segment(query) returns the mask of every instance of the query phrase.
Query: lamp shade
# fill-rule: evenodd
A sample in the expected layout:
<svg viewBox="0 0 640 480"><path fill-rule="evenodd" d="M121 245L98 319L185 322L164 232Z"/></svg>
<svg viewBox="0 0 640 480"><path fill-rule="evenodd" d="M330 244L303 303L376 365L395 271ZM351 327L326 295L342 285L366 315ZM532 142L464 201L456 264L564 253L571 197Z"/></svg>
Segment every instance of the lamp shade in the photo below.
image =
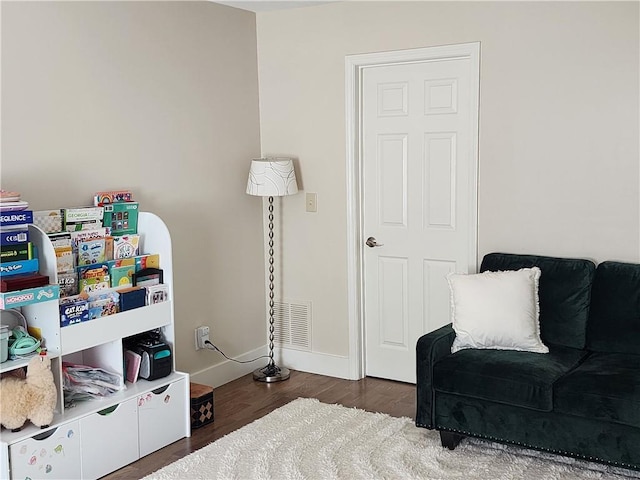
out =
<svg viewBox="0 0 640 480"><path fill-rule="evenodd" d="M292 159L286 158L263 159L252 159L246 191L247 194L259 196L283 196L297 194L298 190L293 162Z"/></svg>

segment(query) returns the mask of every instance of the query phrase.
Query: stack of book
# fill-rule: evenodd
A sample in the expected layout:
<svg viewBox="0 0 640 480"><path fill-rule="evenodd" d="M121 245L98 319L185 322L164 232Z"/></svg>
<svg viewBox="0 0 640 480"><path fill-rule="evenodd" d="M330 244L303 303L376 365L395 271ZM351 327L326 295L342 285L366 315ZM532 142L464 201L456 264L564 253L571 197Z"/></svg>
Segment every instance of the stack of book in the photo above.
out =
<svg viewBox="0 0 640 480"><path fill-rule="evenodd" d="M5 292L41 286L48 284L48 278L39 274L39 265L36 247L31 243L28 226L33 222L33 212L29 208L28 202L21 200L20 193L0 190L0 273L1 287L0 291Z"/></svg>

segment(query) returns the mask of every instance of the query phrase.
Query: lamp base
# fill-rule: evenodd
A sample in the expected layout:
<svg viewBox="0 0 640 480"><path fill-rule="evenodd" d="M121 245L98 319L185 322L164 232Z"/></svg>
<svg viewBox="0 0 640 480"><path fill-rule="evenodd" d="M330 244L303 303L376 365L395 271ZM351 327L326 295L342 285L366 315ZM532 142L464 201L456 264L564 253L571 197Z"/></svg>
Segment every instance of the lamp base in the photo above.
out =
<svg viewBox="0 0 640 480"><path fill-rule="evenodd" d="M263 382L270 383L287 380L290 376L290 372L289 369L270 364L266 366L253 371L253 380Z"/></svg>

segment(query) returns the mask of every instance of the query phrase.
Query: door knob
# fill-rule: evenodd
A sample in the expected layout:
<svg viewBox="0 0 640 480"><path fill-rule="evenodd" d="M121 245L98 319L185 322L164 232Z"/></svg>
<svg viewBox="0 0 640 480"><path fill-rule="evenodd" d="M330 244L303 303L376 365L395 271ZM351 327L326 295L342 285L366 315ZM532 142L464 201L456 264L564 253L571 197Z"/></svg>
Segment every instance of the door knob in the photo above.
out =
<svg viewBox="0 0 640 480"><path fill-rule="evenodd" d="M366 241L366 245L372 248L375 247L380 247L384 245L385 244L378 243L376 239L373 237L369 237Z"/></svg>

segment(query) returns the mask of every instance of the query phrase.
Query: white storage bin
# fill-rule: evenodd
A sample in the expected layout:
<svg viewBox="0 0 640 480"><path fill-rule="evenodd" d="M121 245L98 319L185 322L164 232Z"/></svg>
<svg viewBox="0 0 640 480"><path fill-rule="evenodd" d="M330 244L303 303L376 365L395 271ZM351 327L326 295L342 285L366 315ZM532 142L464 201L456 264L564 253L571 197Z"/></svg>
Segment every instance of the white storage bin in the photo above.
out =
<svg viewBox="0 0 640 480"><path fill-rule="evenodd" d="M140 446L140 456L142 457L188 435L185 423L185 412L188 408L187 401L189 384L185 379L181 379L168 385L138 396L138 418Z"/></svg>
<svg viewBox="0 0 640 480"><path fill-rule="evenodd" d="M80 461L81 435L78 421L71 421L54 429L16 443L10 446L11 479L47 479L70 480L81 479L81 465Z"/></svg>
<svg viewBox="0 0 640 480"><path fill-rule="evenodd" d="M82 479L96 479L139 459L138 440L137 409L136 399L132 398L120 404L85 417L80 420L80 424L82 435L82 447L81 451L82 463Z"/></svg>

